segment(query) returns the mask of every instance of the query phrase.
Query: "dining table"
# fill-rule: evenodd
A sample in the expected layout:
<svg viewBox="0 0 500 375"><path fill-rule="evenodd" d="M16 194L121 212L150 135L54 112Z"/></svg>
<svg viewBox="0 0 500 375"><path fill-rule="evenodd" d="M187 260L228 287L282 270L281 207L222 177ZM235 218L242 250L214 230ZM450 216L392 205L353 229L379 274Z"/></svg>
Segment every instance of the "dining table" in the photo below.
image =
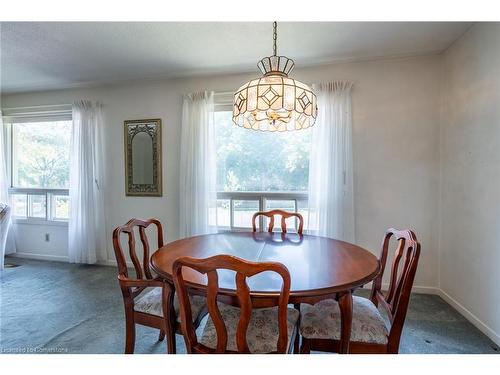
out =
<svg viewBox="0 0 500 375"><path fill-rule="evenodd" d="M339 240L313 235L300 235L295 233L243 232L232 232L228 231L184 238L171 242L160 248L151 256L151 265L153 270L166 281L173 284L172 267L175 260L184 256L203 258L224 254L256 262L266 262L270 261L282 263L288 268L291 278L291 285L289 303L298 307L303 303L314 304L322 300L334 298L339 304L341 323L339 352L348 354L353 312L352 292L371 281L379 274L380 264L376 256L367 250L357 245ZM264 307L279 296L283 281L273 273L264 272L249 278L248 283L251 291L254 307ZM238 306L234 274L230 270L219 271L219 301ZM190 269L183 269L183 276L190 293L203 295L207 293L207 276Z"/></svg>

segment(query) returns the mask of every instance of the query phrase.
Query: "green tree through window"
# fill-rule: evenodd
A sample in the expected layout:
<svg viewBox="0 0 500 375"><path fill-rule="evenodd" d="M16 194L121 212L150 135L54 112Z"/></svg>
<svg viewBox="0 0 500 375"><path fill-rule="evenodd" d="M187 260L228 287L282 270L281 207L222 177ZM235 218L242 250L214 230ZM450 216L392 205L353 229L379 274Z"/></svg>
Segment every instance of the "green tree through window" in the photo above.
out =
<svg viewBox="0 0 500 375"><path fill-rule="evenodd" d="M33 188L69 188L69 148L71 129L71 121L55 121L53 122L41 122L19 123L13 124L13 183L14 187Z"/></svg>
<svg viewBox="0 0 500 375"><path fill-rule="evenodd" d="M217 190L222 191L306 191L308 183L309 160L311 133L310 129L291 132L275 133L263 132L244 129L233 124L231 118L231 112L225 111L215 112L216 143L217 151Z"/></svg>

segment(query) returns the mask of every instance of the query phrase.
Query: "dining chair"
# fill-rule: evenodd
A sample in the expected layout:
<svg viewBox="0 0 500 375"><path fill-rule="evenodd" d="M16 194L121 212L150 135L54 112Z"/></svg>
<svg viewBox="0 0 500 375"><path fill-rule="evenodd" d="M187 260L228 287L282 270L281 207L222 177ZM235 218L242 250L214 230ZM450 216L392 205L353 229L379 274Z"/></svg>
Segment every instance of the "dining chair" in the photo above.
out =
<svg viewBox="0 0 500 375"><path fill-rule="evenodd" d="M180 331L179 314L179 306L177 296L175 296L173 285L161 279L152 273L150 265L149 243L146 233L146 228L153 224L156 228L157 234L157 245L160 249L163 245L163 231L161 223L155 219L142 220L133 218L124 225L117 227L113 232L113 245L118 267L118 279L123 297L125 309L126 331L125 354L133 353L135 345L135 324L138 324L159 329L159 342L167 336L167 352L176 353L175 333ZM206 303L204 298L198 296L191 299L193 307L192 312L193 325L197 326L206 314ZM130 277L125 255L121 245L120 237L122 233L127 234L128 238L128 252L135 271L135 278ZM138 228L143 251L141 264L136 249L135 228Z"/></svg>
<svg viewBox="0 0 500 375"><path fill-rule="evenodd" d="M353 312L349 352L366 354L375 353L388 353L397 354L399 350L399 345L420 254L420 245L417 241L415 234L410 230L403 230L389 229L384 236L380 258L380 271L373 282L371 294L369 299L353 295ZM337 301L332 299L328 299L313 305L301 304L301 314L300 331L302 338L301 353L308 353L312 350L338 352L340 333L340 313ZM382 291L382 280L386 266L391 238L396 239L396 247L394 259L392 263L389 286L386 292Z"/></svg>
<svg viewBox="0 0 500 375"><path fill-rule="evenodd" d="M277 215L281 216L281 227L282 233L286 233L287 231L286 219L293 217L297 217L299 224L297 229L297 233L302 236L304 221L303 217L300 213L292 212L288 212L283 210L275 209L277 210L265 211L260 211L255 213L252 218L252 224L253 232L257 232L256 219L260 216L264 216L269 218L270 220L268 228L268 232L271 233L273 232L275 221L275 216Z"/></svg>
<svg viewBox="0 0 500 375"><path fill-rule="evenodd" d="M295 309L288 306L291 278L288 270L282 263L272 262L252 262L228 255L218 255L209 258L199 259L188 257L178 258L173 265L173 275L175 287L179 297L182 330L188 353L290 353L295 337L298 333L298 324L299 312ZM184 318L191 315L191 304L186 283L183 277L183 272L189 272L196 271L207 276L208 283L206 291L208 310L208 319L200 340L196 336L195 327L190 320ZM282 281L282 287L279 296L269 297L268 301L264 307L256 308L257 303L247 283L247 279L266 271L274 272ZM235 275L236 296L235 303L238 307L221 302L219 297L219 273L233 271Z"/></svg>

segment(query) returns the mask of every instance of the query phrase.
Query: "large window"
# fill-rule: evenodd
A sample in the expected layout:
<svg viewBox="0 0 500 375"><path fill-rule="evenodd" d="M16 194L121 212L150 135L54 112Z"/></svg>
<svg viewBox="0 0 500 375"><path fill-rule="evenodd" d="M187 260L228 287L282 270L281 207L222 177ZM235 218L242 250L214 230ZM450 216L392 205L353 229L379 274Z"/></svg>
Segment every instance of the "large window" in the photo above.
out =
<svg viewBox="0 0 500 375"><path fill-rule="evenodd" d="M69 200L68 196L69 180L69 153L71 130L71 120L65 120L38 121L34 120L28 121L17 121L13 119L10 127L11 135L11 186L10 193L14 216L19 219L24 219L50 221L64 221L68 219L69 213Z"/></svg>
<svg viewBox="0 0 500 375"><path fill-rule="evenodd" d="M252 227L251 220L253 213L259 210L281 209L302 213L307 221L307 195L311 133L310 129L295 132L273 133L243 129L233 124L230 111L216 111L215 116L217 158L217 186L218 192L217 225L222 228L235 229ZM259 222L260 227L265 227L267 223L262 217ZM291 221L288 226L293 229L297 222Z"/></svg>

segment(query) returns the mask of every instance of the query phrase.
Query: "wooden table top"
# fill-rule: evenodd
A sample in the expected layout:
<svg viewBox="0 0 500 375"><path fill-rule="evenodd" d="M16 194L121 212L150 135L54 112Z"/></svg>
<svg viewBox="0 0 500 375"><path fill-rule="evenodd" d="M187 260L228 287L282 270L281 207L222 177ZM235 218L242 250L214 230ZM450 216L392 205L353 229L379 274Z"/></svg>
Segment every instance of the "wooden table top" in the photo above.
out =
<svg viewBox="0 0 500 375"><path fill-rule="evenodd" d="M372 253L356 245L341 241L318 236L259 232L224 232L187 238L169 243L154 253L151 258L152 267L155 272L166 279L172 282L172 264L178 257L185 256L204 258L220 254L227 254L253 261L274 261L282 263L288 268L291 276L291 298L308 297L331 294L359 287L373 280L379 271L379 261ZM279 293L281 286L281 280L276 274L265 272L248 279L248 284L253 293L272 294ZM204 288L206 284L206 276L189 269L183 269L185 282L195 288ZM222 270L219 274L219 285L222 292L232 293L235 289L234 272Z"/></svg>

